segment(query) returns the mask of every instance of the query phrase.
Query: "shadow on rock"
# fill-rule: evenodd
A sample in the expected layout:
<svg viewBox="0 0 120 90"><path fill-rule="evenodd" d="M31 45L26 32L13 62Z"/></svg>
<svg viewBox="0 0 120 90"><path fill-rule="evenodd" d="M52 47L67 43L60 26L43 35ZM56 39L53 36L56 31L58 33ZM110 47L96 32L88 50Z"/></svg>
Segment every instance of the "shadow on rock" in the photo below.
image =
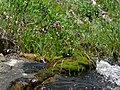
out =
<svg viewBox="0 0 120 90"><path fill-rule="evenodd" d="M25 71L24 72L29 74L30 73L36 73L41 69L45 68L45 64L37 62L32 62L34 63L24 63L23 67L21 68Z"/></svg>

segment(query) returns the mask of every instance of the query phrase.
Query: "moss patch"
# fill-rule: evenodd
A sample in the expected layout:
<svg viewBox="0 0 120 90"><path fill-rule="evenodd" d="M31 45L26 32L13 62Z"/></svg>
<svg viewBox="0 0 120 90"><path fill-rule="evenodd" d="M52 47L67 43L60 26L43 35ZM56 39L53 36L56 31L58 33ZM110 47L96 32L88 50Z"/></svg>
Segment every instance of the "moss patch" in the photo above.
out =
<svg viewBox="0 0 120 90"><path fill-rule="evenodd" d="M72 57L62 58L55 60L56 62L54 64L52 63L49 65L52 66L52 72L56 72L57 74L57 72L67 74L68 74L70 70L71 74L73 72L77 72L78 73L82 71L88 71L96 68L96 65L94 61L94 60L86 58L88 57L83 56L74 56Z"/></svg>
<svg viewBox="0 0 120 90"><path fill-rule="evenodd" d="M83 55L72 55L74 56L64 58L64 57L47 58L44 58L48 61L47 62L46 68L45 68L41 70L36 74L36 78L38 78L38 80L35 85L29 86L29 83L27 87L29 88L30 88L30 87L35 89L33 90L38 90L41 86L47 83L47 84L52 81L55 81L54 78L51 77L54 77L56 75L72 75L70 76L78 75L78 73L85 72L89 72L87 71L92 70L96 68L96 64L94 60L89 57L85 54ZM30 82L33 83L34 85L34 82Z"/></svg>

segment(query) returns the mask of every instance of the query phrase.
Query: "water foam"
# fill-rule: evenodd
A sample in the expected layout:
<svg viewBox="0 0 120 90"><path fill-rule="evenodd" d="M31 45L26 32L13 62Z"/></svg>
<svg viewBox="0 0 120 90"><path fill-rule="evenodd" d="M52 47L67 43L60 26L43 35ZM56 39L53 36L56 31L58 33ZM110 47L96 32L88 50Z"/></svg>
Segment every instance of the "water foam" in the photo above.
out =
<svg viewBox="0 0 120 90"><path fill-rule="evenodd" d="M106 79L107 80L108 80L112 83L114 83L118 85L119 87L120 85L120 66L116 65L111 65L107 62L102 60L99 62L97 62L97 68L96 69L99 74L104 76Z"/></svg>

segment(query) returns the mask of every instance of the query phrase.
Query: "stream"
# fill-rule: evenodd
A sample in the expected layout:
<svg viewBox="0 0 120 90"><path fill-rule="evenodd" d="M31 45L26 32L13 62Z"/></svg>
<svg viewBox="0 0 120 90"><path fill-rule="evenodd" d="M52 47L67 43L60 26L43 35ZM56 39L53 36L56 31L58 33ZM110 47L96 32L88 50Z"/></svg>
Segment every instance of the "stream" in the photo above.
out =
<svg viewBox="0 0 120 90"><path fill-rule="evenodd" d="M107 62L103 60L99 61L101 62L97 62L97 67L95 71L92 71L89 73L88 74L75 77L65 77L57 76L56 79L57 77L57 81L49 84L41 88L41 90L120 90L120 66L116 65L117 64L113 65L112 65Z"/></svg>
<svg viewBox="0 0 120 90"><path fill-rule="evenodd" d="M50 83L46 85L39 89L40 90L120 90L120 66L119 66L115 64L112 65L107 62L108 61L102 60L99 62L97 62L97 66L96 70L90 72L86 74L75 76L77 77L60 76L55 76L55 77L57 81L53 82ZM0 62L0 90L9 90L10 85L14 84L14 82L21 81L28 82L34 75L37 71L45 67L46 66L42 63L40 63L33 61L20 59L20 60L15 58L9 59L7 60L2 57L0 57L0 60L3 62Z"/></svg>

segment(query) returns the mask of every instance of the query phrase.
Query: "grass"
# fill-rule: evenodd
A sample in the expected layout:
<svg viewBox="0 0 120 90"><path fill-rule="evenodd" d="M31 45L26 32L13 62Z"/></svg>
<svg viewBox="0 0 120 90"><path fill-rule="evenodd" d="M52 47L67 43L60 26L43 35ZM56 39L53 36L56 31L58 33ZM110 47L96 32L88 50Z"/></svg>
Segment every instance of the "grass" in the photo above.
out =
<svg viewBox="0 0 120 90"><path fill-rule="evenodd" d="M10 0L0 0L0 24L1 32L5 31L7 32L6 37L10 38L15 35L16 41L16 45L21 45L22 47L22 52L34 53L38 53L43 56L47 56L51 57L63 55L65 56L69 56L78 51L78 48L85 49L80 46L82 44L89 44L94 45L99 47L108 54L110 55L114 52L120 53L120 15L119 17L120 12L119 7L120 9L120 3L117 2L117 0L99 0L97 1L97 5L93 5L87 0L64 0L59 1L55 0L15 0L16 1ZM112 21L107 21L103 18L102 13L102 11L105 11ZM88 47L87 51L92 52Z"/></svg>

